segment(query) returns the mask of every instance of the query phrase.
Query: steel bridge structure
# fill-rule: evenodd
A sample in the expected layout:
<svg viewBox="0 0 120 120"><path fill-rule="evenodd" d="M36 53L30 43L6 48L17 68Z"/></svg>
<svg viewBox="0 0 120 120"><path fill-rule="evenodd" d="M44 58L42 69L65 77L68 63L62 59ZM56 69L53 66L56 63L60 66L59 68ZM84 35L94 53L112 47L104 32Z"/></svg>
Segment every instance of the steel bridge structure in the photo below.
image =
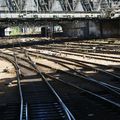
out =
<svg viewBox="0 0 120 120"><path fill-rule="evenodd" d="M51 19L58 18L85 18L87 17L94 18L102 16L100 17L108 17L109 10L111 12L112 12L116 10L119 10L120 6L120 1L118 0L0 0L0 19L5 18L14 18L12 19L19 18L17 19L24 18L45 18L53 18ZM113 13L112 14L114 17Z"/></svg>
<svg viewBox="0 0 120 120"><path fill-rule="evenodd" d="M60 25L62 26L65 33L66 34L72 36L78 37L82 35L82 37L86 35L90 36L91 35L100 36L104 36L103 33L110 36L110 35L114 33L111 31L115 30L115 35L117 34L118 36L119 24L119 20L117 22L113 19L118 19L120 18L120 0L0 0L0 36L4 36L4 30L6 27L10 27L14 25L21 25L19 26L30 25L40 26L43 24L48 24L51 28L52 24ZM103 22L101 21L108 19L109 19L109 23L108 21L105 22L105 26ZM110 21L113 20L112 22ZM117 30L116 28L117 25Z"/></svg>
<svg viewBox="0 0 120 120"><path fill-rule="evenodd" d="M99 11L108 9L112 9L119 8L120 6L120 1L118 0L0 0L0 11L8 12L12 13L10 12L26 12L24 11L33 12L38 12L36 13L43 12L54 12L56 11L59 12L57 11L61 12L59 11L66 12L73 12L77 11L82 12L80 11L86 12Z"/></svg>

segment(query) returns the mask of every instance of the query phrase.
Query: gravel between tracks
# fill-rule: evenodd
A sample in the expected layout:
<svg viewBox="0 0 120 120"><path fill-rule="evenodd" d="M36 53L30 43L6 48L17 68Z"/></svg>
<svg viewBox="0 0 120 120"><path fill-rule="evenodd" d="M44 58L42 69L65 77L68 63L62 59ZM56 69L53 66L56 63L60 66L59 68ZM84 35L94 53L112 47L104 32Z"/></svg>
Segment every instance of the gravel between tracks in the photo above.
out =
<svg viewBox="0 0 120 120"><path fill-rule="evenodd" d="M15 70L13 65L7 61L2 59L0 59L0 79L10 78L15 77Z"/></svg>

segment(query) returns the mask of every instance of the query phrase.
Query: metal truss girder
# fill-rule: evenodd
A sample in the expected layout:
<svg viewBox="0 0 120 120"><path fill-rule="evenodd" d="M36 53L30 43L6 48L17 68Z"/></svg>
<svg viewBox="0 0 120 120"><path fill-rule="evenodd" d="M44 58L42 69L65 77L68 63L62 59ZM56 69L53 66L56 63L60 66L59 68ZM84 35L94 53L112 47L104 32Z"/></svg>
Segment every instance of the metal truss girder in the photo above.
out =
<svg viewBox="0 0 120 120"><path fill-rule="evenodd" d="M20 11L19 5L18 4L16 0L6 0L6 4L7 4L10 11Z"/></svg>
<svg viewBox="0 0 120 120"><path fill-rule="evenodd" d="M120 0L0 0L0 4L6 3L6 7L1 6L0 10L2 11L3 10L7 11L9 10L11 12L39 12L37 13L42 12L50 12L57 11L70 12L77 11L82 12L80 11L85 12L99 11L103 10L101 11L106 11L110 9L115 9L119 8L120 10Z"/></svg>
<svg viewBox="0 0 120 120"><path fill-rule="evenodd" d="M35 3L37 7L37 11L49 11L49 4L48 3L50 2L43 0L34 0Z"/></svg>

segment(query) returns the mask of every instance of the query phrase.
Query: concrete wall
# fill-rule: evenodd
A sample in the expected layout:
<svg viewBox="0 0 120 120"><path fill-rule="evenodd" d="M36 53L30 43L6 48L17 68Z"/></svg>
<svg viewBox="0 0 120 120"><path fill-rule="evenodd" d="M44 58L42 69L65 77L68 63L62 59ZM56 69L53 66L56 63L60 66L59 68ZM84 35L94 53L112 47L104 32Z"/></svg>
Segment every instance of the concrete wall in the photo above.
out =
<svg viewBox="0 0 120 120"><path fill-rule="evenodd" d="M101 36L100 27L100 21L96 20L96 21L89 20L89 24L88 22L89 26L89 29L88 27L89 31L89 36L92 37L100 37Z"/></svg>
<svg viewBox="0 0 120 120"><path fill-rule="evenodd" d="M72 22L68 22L61 24L61 25L63 29L64 35L66 36L73 37L71 36L75 37L79 37L84 38L86 36L88 36L86 35L90 32L89 31L87 28L88 21L70 21Z"/></svg>
<svg viewBox="0 0 120 120"><path fill-rule="evenodd" d="M83 39L90 38L94 38L109 37L116 37L120 36L120 20L111 20L105 19L107 20L82 20L71 22L73 21L69 22L68 22L61 24L63 28L64 36L73 37L78 37Z"/></svg>
<svg viewBox="0 0 120 120"><path fill-rule="evenodd" d="M69 37L75 37L83 39L95 38L112 37L120 37L120 20L116 19L110 20L112 19L104 19L100 20L90 19L85 20L87 19L80 19L82 20L66 21L58 21L58 22L56 21L56 24L61 26L62 26L64 34L64 36ZM0 36L4 36L5 34L5 30L4 32L5 27L4 26L2 27L1 25L0 30ZM45 22L44 24L49 26L48 23ZM55 22L53 21L52 21L50 22L55 24ZM39 23L38 23L39 25L41 24Z"/></svg>

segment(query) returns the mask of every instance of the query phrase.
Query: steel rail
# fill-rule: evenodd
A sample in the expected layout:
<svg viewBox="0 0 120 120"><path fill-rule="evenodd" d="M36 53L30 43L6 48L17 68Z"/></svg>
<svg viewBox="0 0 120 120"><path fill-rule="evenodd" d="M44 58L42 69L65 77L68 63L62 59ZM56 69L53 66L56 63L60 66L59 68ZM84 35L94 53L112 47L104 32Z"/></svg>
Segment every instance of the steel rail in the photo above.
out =
<svg viewBox="0 0 120 120"><path fill-rule="evenodd" d="M75 70L73 71L81 75L82 75L83 78L89 81L91 81L98 84L103 86L108 89L118 94L120 94L119 92L115 91L116 90L120 91L120 88L114 86L106 83L105 82L101 82L94 79L85 75L85 74L77 72L76 70L70 68L65 65L64 65L58 61L57 62L57 63L68 68L72 70ZM18 55L17 57L25 61L31 63L28 61L26 60L28 59L20 58ZM43 65L46 67L49 67L47 66ZM77 76L80 77L81 79L81 76ZM40 63L35 63L38 64ZM24 53L26 54L26 52ZM61 71L60 69L59 71ZM29 54L29 53L28 52L28 54ZM26 56L27 56L28 55L26 55ZM54 61L54 60L53 59L53 61ZM50 68L51 68L51 67L50 66ZM52 69L53 69L53 68L52 67ZM68 74L69 74L69 73L68 72ZM114 89L115 89L115 90L114 91Z"/></svg>
<svg viewBox="0 0 120 120"><path fill-rule="evenodd" d="M85 89L84 89L86 92L91 94L105 101L108 102L118 107L120 107L120 104L113 101L112 101L102 96L98 95L99 94L94 93ZM28 57L29 60L32 61L33 66L38 70L38 72L40 72L42 74L41 71L39 71L39 69L37 68L36 64L35 65L31 58L28 55L26 57ZM111 91L116 93L119 94L119 93L118 93L112 89L107 86L103 86L110 89L109 90L111 90ZM80 88L80 89L83 89L83 88ZM73 74L72 74L73 75ZM83 77L83 76L82 76ZM86 78L85 79L86 79ZM74 86L74 85L73 86ZM79 88L79 87L78 88Z"/></svg>
<svg viewBox="0 0 120 120"><path fill-rule="evenodd" d="M26 102L25 109L25 120L28 120L28 104Z"/></svg>
<svg viewBox="0 0 120 120"><path fill-rule="evenodd" d="M89 82L91 81L93 83L97 83L95 84L102 86L100 87L104 87L104 88L109 90L109 91L113 92L117 95L120 95L120 88L116 87L112 85L110 85L106 83L99 81L97 81L97 80L87 76L78 72L76 72L75 70L68 67L66 65L66 69L67 68L69 68L69 69L74 71L75 72L80 74L78 75L76 75L70 72L67 72L62 70L56 69L52 67L49 67L49 66L38 63L35 64L37 65L41 65L45 67L47 67L51 69L58 70L56 71L62 72L66 74L71 75L76 77L81 78ZM65 66L65 65L62 64L58 62L58 64L63 65L61 66ZM119 91L119 92L118 93L118 91Z"/></svg>
<svg viewBox="0 0 120 120"><path fill-rule="evenodd" d="M109 101L107 102L110 102L114 104L115 106L115 102L112 101L105 98L104 101L105 99ZM105 97L99 96L103 98ZM116 105L118 105L117 102ZM95 94L95 93L94 92L94 94ZM97 94L96 93L96 95L97 95Z"/></svg>
<svg viewBox="0 0 120 120"><path fill-rule="evenodd" d="M16 57L15 59L14 57L15 61L9 60L11 59L4 57L6 56L1 56L0 54L0 57L4 58L5 59L6 59L12 63L16 70L17 83L18 85L19 92L21 105L20 106L20 113L19 120L24 120L22 119L23 117L23 96L21 87L20 78L20 71L18 66L16 62Z"/></svg>
<svg viewBox="0 0 120 120"><path fill-rule="evenodd" d="M109 86L106 84L100 83L102 82L97 82L97 81L91 78L89 78L82 76L78 76L78 77L88 80L86 81L91 81L98 84L112 92L114 92L117 96L120 95L120 93L116 91L112 88L114 88L114 85L113 87L109 85ZM115 103L115 102L110 100L105 98L106 97L99 96L106 99L106 101L107 99L109 103L111 101L111 103ZM77 76L73 74L72 74L71 75ZM66 74L70 74L71 73L68 73ZM64 72L63 70L62 72ZM60 69L60 71L61 71L61 70ZM65 71L65 73L66 73L66 72ZM97 95L97 94L96 93L96 95ZM117 104L117 103L116 102L116 104ZM118 103L118 105L119 105L119 104Z"/></svg>
<svg viewBox="0 0 120 120"><path fill-rule="evenodd" d="M52 60L51 58L46 58L46 56L52 57L57 57L55 58L66 60L72 62L74 62L79 65L81 64L82 65L93 69L103 73L106 74L107 74L118 79L119 80L120 80L120 76L114 74L106 71L99 68L95 68L91 66L87 65L87 63L90 64L99 65L99 64L88 62L80 60L76 60L71 58L66 58L53 55L55 56L53 56L48 54L37 52L36 55L37 53L40 57L41 55L45 56L44 58ZM35 52L28 50L26 51L30 52L27 54L30 54L35 53ZM58 61L57 59L56 61ZM59 59L59 61L60 61L60 60Z"/></svg>
<svg viewBox="0 0 120 120"><path fill-rule="evenodd" d="M60 50L61 53L66 54L79 56L83 57L84 54L86 56L84 57L96 59L109 61L116 62L120 62L120 60L113 60L113 58L116 59L120 59L120 57L114 57L102 55L98 55L90 53L82 52L72 53L77 51L73 51L65 50L67 51L63 50L61 52ZM55 50L51 50L54 52L58 52L60 51ZM70 52L71 52L71 53L70 54ZM103 59L103 57L104 57L104 58ZM105 58L106 57L108 58Z"/></svg>
<svg viewBox="0 0 120 120"><path fill-rule="evenodd" d="M31 70L35 72L37 71L33 68L31 68L27 66L22 64L23 63L18 63L18 66L21 66L29 70ZM29 62L30 63L27 59L23 59L22 57L17 56L17 58L25 61L25 62ZM4 53L2 54L7 55L13 57L15 56L13 55L8 53L2 52L0 53ZM22 73L22 72L21 71L21 73Z"/></svg>
<svg viewBox="0 0 120 120"><path fill-rule="evenodd" d="M120 88L114 86L106 83L104 82L98 81L94 79L85 75L84 73L79 73L79 72L77 72L75 69L74 72L77 72L79 74L82 75L83 77L86 78L86 80L88 80L94 82L107 88L108 89L116 93L119 94L119 92L117 92L117 91L120 91ZM59 63L60 65L64 66L70 69L69 67L66 66L66 65L63 65L63 64L56 60L52 60L52 61L57 61L57 63ZM25 59L21 58L22 60L25 60ZM31 53L27 53L31 55ZM81 77L81 76L78 76ZM114 91L117 90L117 91ZM114 89L116 89L114 90ZM27 60L26 60L27 61ZM66 63L66 62L65 62ZM38 64L38 63L37 63ZM45 65L44 66L45 66ZM48 67L48 66L47 66ZM73 69L72 69L73 70Z"/></svg>
<svg viewBox="0 0 120 120"><path fill-rule="evenodd" d="M97 80L87 76L85 74L77 72L75 69L74 72L76 72L81 75L83 76L79 76L77 76L81 78L82 77L82 78L88 80L86 81L91 81L100 85L108 89L113 92L114 92L119 95L120 95L120 88L114 86L106 83L105 82L97 81ZM67 67L68 66L64 65L61 63L57 61L57 63L63 66ZM68 68L70 69L69 66ZM29 52L28 54L30 54ZM25 60L24 58L23 60ZM52 61L54 61L53 59ZM38 62L37 64L39 64ZM48 67L47 65L46 67ZM60 69L59 71L61 71ZM44 66L45 66L45 65L44 64ZM73 70L73 69L72 68L72 70ZM68 74L69 74L69 73L68 72ZM118 91L119 91L119 92L118 93Z"/></svg>
<svg viewBox="0 0 120 120"><path fill-rule="evenodd" d="M56 56L54 54L54 56L43 53L39 53L37 54L46 55L52 57L56 57L57 58L66 60L80 64L88 67L93 69L104 73L112 76L118 79L120 79L120 76L114 74L106 71L99 68L95 68L91 66L84 64L86 63L91 64L95 64L93 63L87 62L80 60L76 60L72 58L67 58ZM29 52L31 52L30 50Z"/></svg>
<svg viewBox="0 0 120 120"><path fill-rule="evenodd" d="M98 84L103 86L108 89L120 95L120 89L120 88L109 84L104 82L98 81L95 79L86 75L81 71L82 72L79 72L63 64L58 62L59 65L60 63L60 65L65 67L69 69L70 70L74 71L75 73L80 74L76 76L81 77L89 81L91 81ZM118 90L119 92L115 91L114 89ZM77 75L72 74L75 76ZM60 71L62 71L61 69ZM68 73L69 73L69 72L68 71ZM112 89L111 90L111 88L112 88Z"/></svg>
<svg viewBox="0 0 120 120"><path fill-rule="evenodd" d="M42 73L37 67L30 57L26 54L28 53L25 53L26 57L30 60L28 61L31 61L31 63L33 66L38 72L41 77L45 82L50 89L56 97L61 105L66 115L68 120L77 120L75 118L67 107L59 96L55 90L46 79L44 75Z"/></svg>
<svg viewBox="0 0 120 120"><path fill-rule="evenodd" d="M112 73L110 73L104 70L98 68L94 68L90 66L85 64L86 63L82 63L77 60L72 60L72 62L76 62L76 64L80 64L85 66L88 67L92 68L93 69L103 73L111 76L117 78L118 82L120 78L120 76L116 75ZM49 60L51 60L57 62L62 62L59 60L52 60L54 59L43 57ZM71 61L71 59L66 59L62 57L63 58L56 56L54 57L61 58L62 59ZM116 87L112 86L110 87L120 90ZM109 86L111 85L107 85L107 83L104 84L104 82L103 82L104 86L105 84L108 86ZM32 55L32 53L27 53L30 55ZM45 55L47 55L46 53ZM48 56L50 56L49 54ZM53 57L52 55L51 57ZM41 53L40 52L40 54L41 54ZM42 53L42 55L43 55L43 54ZM69 64L69 63L68 62L68 64Z"/></svg>
<svg viewBox="0 0 120 120"><path fill-rule="evenodd" d="M109 103L112 105L114 105L120 109L120 104L117 103L108 99L106 99L106 98L99 95L97 95L97 94L83 88L79 87L78 86L71 83L66 82L58 78L56 78L46 73L43 73L44 75L55 80L61 81L63 83L73 87L86 93L88 93L88 94L93 96L97 98L98 99L99 97L99 100L103 100L104 102Z"/></svg>
<svg viewBox="0 0 120 120"><path fill-rule="evenodd" d="M106 99L107 99L94 93L79 87L70 83L66 83L66 84L72 85L73 87L76 87L77 89L80 89L80 90L85 90L84 92L86 92L93 96L97 98L99 98L105 101L106 102L110 103L118 107L120 107L120 105L114 102ZM62 83L63 81L61 81ZM65 82L64 82L65 83Z"/></svg>
<svg viewBox="0 0 120 120"><path fill-rule="evenodd" d="M20 69L18 65L17 59L15 53L14 54L14 59L16 66L16 70L18 81L19 90L20 94L21 103L20 114L20 120L23 120L23 110L24 106L23 103L24 105L23 99L23 95L20 81L20 73L21 75Z"/></svg>

